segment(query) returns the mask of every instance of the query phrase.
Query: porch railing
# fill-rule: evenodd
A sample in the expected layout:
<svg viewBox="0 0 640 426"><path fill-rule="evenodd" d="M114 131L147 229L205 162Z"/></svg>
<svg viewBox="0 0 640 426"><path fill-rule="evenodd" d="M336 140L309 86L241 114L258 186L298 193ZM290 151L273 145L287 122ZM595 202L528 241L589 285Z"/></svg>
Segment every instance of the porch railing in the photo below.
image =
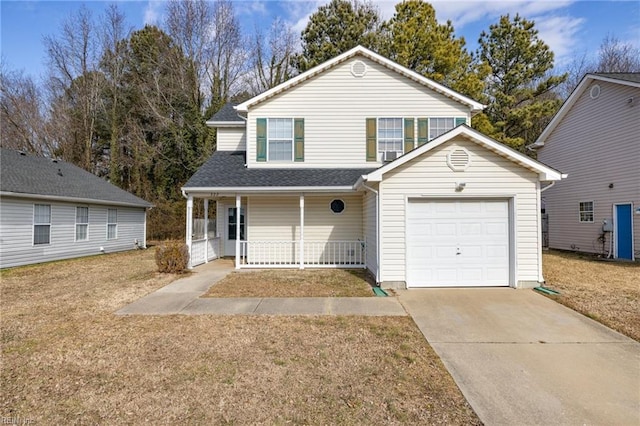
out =
<svg viewBox="0 0 640 426"><path fill-rule="evenodd" d="M366 252L365 242L360 240L330 240L328 241L304 241L304 258L302 265L310 267L350 267L357 268L365 266ZM240 241L240 267L299 267L301 263L300 256L300 241Z"/></svg>
<svg viewBox="0 0 640 426"><path fill-rule="evenodd" d="M191 265L196 266L217 258L220 257L220 238L212 238L210 239L200 239L192 241L191 250Z"/></svg>

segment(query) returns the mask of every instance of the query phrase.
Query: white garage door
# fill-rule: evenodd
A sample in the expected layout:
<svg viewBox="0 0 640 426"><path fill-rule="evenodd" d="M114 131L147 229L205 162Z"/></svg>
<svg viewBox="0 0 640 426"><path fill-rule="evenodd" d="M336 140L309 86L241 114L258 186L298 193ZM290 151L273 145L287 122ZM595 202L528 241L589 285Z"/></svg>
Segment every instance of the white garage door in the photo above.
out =
<svg viewBox="0 0 640 426"><path fill-rule="evenodd" d="M508 200L467 200L461 201L439 200L437 201L412 201L408 202L407 223L407 287L498 286L509 286L509 215Z"/></svg>

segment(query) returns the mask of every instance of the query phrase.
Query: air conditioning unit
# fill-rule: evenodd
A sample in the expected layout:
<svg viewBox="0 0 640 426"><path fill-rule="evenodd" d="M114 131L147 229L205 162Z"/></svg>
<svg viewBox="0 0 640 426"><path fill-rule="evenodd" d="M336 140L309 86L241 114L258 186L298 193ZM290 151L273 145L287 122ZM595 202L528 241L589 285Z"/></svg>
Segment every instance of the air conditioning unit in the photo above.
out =
<svg viewBox="0 0 640 426"><path fill-rule="evenodd" d="M383 153L383 161L385 162L389 162L394 160L399 157L399 155L397 151L386 151L384 152Z"/></svg>

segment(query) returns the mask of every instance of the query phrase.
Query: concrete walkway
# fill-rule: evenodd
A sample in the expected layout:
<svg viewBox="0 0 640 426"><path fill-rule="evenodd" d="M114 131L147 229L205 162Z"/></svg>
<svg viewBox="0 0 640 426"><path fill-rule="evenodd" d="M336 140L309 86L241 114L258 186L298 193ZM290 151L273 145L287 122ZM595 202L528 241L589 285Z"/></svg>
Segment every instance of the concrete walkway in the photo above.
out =
<svg viewBox="0 0 640 426"><path fill-rule="evenodd" d="M324 297L302 298L200 298L211 286L233 271L233 263L223 260L197 266L190 276L180 279L128 305L115 313L121 315L167 315L176 314L195 315L199 314L220 315L352 315L377 316L407 316L406 312L396 297Z"/></svg>
<svg viewBox="0 0 640 426"><path fill-rule="evenodd" d="M486 425L534 425L579 424L640 425L640 344L531 290L495 289L426 289L399 291L399 298L433 348L441 358L471 406Z"/></svg>

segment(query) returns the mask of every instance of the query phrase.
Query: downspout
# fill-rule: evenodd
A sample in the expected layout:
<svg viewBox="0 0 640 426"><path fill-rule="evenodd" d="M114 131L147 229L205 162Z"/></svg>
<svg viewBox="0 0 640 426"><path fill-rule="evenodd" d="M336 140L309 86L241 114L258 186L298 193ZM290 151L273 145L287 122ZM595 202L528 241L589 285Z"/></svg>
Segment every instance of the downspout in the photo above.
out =
<svg viewBox="0 0 640 426"><path fill-rule="evenodd" d="M363 182L362 185L364 188L370 191L375 194L376 200L376 243L376 282L379 286L381 284L380 277L380 252L381 250L379 242L380 240L380 222L379 195L378 191L368 186Z"/></svg>

